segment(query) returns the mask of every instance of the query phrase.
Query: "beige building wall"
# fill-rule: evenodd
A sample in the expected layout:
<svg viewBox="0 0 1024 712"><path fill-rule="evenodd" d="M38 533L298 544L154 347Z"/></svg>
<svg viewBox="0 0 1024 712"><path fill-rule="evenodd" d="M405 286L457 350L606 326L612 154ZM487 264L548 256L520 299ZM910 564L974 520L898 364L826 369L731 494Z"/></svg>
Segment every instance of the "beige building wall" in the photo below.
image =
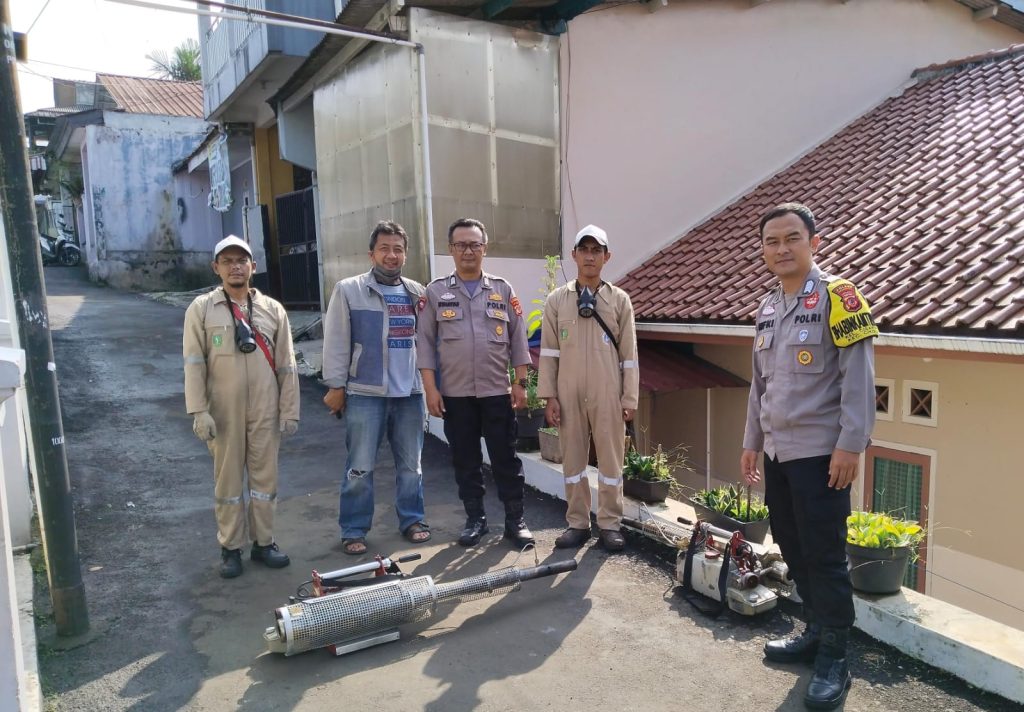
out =
<svg viewBox="0 0 1024 712"><path fill-rule="evenodd" d="M563 248L568 252L572 237L581 226L594 222L609 231L614 258L606 276L615 279L715 213L902 88L916 68L1022 42L1024 35L992 20L973 21L970 9L951 0L864 0L842 3L831 0L779 0L754 6L749 0L675 0L653 14L641 3L584 14L572 20L561 40L562 194ZM814 196L793 196L813 204Z"/></svg>
<svg viewBox="0 0 1024 712"><path fill-rule="evenodd" d="M1024 363L1017 364L881 355L876 360L876 377L894 380L893 421L878 420L872 439L889 447L931 452L932 472L928 509L932 533L928 543L929 572L926 593L1024 630L1024 613L1017 609L1024 609L1024 550L1018 544L1024 483L1015 444L1020 438L1020 409L1024 399ZM908 421L904 400L909 381L936 388L937 406L935 426Z"/></svg>
<svg viewBox="0 0 1024 712"><path fill-rule="evenodd" d="M1020 439L1020 409L1024 399L1024 363L1001 363L894 355L883 352L876 354L876 378L890 382L892 420L878 419L873 436L874 445L927 456L930 462L930 490L927 505L931 533L928 541L926 593L1024 631L1024 549L1018 545L1024 482L1014 443ZM656 443L687 443L702 476L706 465L706 390L697 390L655 395L649 418ZM712 391L712 468L715 484L738 482L747 389L716 389ZM748 380L751 374L749 346L696 345L696 354ZM908 419L904 399L909 385L934 390L934 425ZM865 493L863 472L852 493L854 508L870 508L870 497Z"/></svg>

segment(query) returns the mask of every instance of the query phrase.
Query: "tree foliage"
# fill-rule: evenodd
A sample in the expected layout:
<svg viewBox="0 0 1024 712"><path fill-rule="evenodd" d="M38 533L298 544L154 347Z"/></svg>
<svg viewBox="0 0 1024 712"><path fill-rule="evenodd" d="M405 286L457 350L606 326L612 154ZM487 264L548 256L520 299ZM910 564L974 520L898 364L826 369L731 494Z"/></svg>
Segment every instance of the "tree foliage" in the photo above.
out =
<svg viewBox="0 0 1024 712"><path fill-rule="evenodd" d="M145 56L151 61L151 71L160 78L182 81L201 81L200 48L199 43L194 39L188 38L175 47L170 55L164 50L157 50Z"/></svg>

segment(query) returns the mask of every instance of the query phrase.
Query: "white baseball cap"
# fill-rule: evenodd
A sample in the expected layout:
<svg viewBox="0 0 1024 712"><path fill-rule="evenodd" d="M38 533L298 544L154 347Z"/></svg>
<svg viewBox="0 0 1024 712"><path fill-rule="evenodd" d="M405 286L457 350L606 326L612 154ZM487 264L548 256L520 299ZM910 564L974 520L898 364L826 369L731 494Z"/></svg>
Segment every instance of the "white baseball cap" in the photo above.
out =
<svg viewBox="0 0 1024 712"><path fill-rule="evenodd" d="M591 237L598 242L598 244L606 248L608 247L608 240L607 233L601 228L595 225L590 224L580 230L577 234L574 241L573 250L577 247L584 238Z"/></svg>
<svg viewBox="0 0 1024 712"><path fill-rule="evenodd" d="M249 245L242 239L234 235L229 235L217 243L214 249L213 256L215 261L222 251L230 247L238 247L244 250L252 259L253 253Z"/></svg>

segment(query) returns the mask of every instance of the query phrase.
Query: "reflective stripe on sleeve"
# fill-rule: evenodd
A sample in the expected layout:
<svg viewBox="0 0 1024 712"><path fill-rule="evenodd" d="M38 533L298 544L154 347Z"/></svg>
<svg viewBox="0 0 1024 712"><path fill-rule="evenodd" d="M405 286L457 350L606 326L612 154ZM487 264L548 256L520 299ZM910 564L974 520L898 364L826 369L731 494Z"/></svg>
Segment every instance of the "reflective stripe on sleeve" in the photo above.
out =
<svg viewBox="0 0 1024 712"><path fill-rule="evenodd" d="M285 366L277 368L277 373L282 374L289 373L293 373L297 370L295 366Z"/></svg>
<svg viewBox="0 0 1024 712"><path fill-rule="evenodd" d="M540 357L547 357L560 358L560 349L554 349L542 348L540 351Z"/></svg>
<svg viewBox="0 0 1024 712"><path fill-rule="evenodd" d="M586 476L586 472L584 471L576 475L565 478L565 484L576 484L581 482Z"/></svg>
<svg viewBox="0 0 1024 712"><path fill-rule="evenodd" d="M241 504L242 499L240 495L236 497L226 498L215 498L216 504L222 506L229 506Z"/></svg>
<svg viewBox="0 0 1024 712"><path fill-rule="evenodd" d="M191 355L184 358L185 364L190 364L205 363L205 357L198 355Z"/></svg>
<svg viewBox="0 0 1024 712"><path fill-rule="evenodd" d="M621 362L620 366L624 369L629 368L638 368L638 360L628 360Z"/></svg>
<svg viewBox="0 0 1024 712"><path fill-rule="evenodd" d="M603 475L599 474L599 483L602 484L612 486L619 486L622 482L622 478L610 478Z"/></svg>

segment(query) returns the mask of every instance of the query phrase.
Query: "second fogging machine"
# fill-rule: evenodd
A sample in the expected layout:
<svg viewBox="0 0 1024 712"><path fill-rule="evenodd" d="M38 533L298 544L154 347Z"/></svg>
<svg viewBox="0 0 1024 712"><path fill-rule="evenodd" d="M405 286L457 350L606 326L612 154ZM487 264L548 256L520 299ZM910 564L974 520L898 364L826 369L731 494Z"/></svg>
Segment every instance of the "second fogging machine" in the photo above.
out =
<svg viewBox="0 0 1024 712"><path fill-rule="evenodd" d="M439 603L458 603L518 591L522 582L572 571L577 568L577 561L572 559L526 568L506 568L450 582L437 583L429 576L408 576L400 571L397 564L419 559L419 553L395 559L378 556L373 561L322 574L314 571L312 580L303 585L292 602L274 611L275 624L264 631L264 639L270 651L289 656L326 646L336 656L399 639L398 626L430 618ZM357 579L351 577L374 572L374 577Z"/></svg>

